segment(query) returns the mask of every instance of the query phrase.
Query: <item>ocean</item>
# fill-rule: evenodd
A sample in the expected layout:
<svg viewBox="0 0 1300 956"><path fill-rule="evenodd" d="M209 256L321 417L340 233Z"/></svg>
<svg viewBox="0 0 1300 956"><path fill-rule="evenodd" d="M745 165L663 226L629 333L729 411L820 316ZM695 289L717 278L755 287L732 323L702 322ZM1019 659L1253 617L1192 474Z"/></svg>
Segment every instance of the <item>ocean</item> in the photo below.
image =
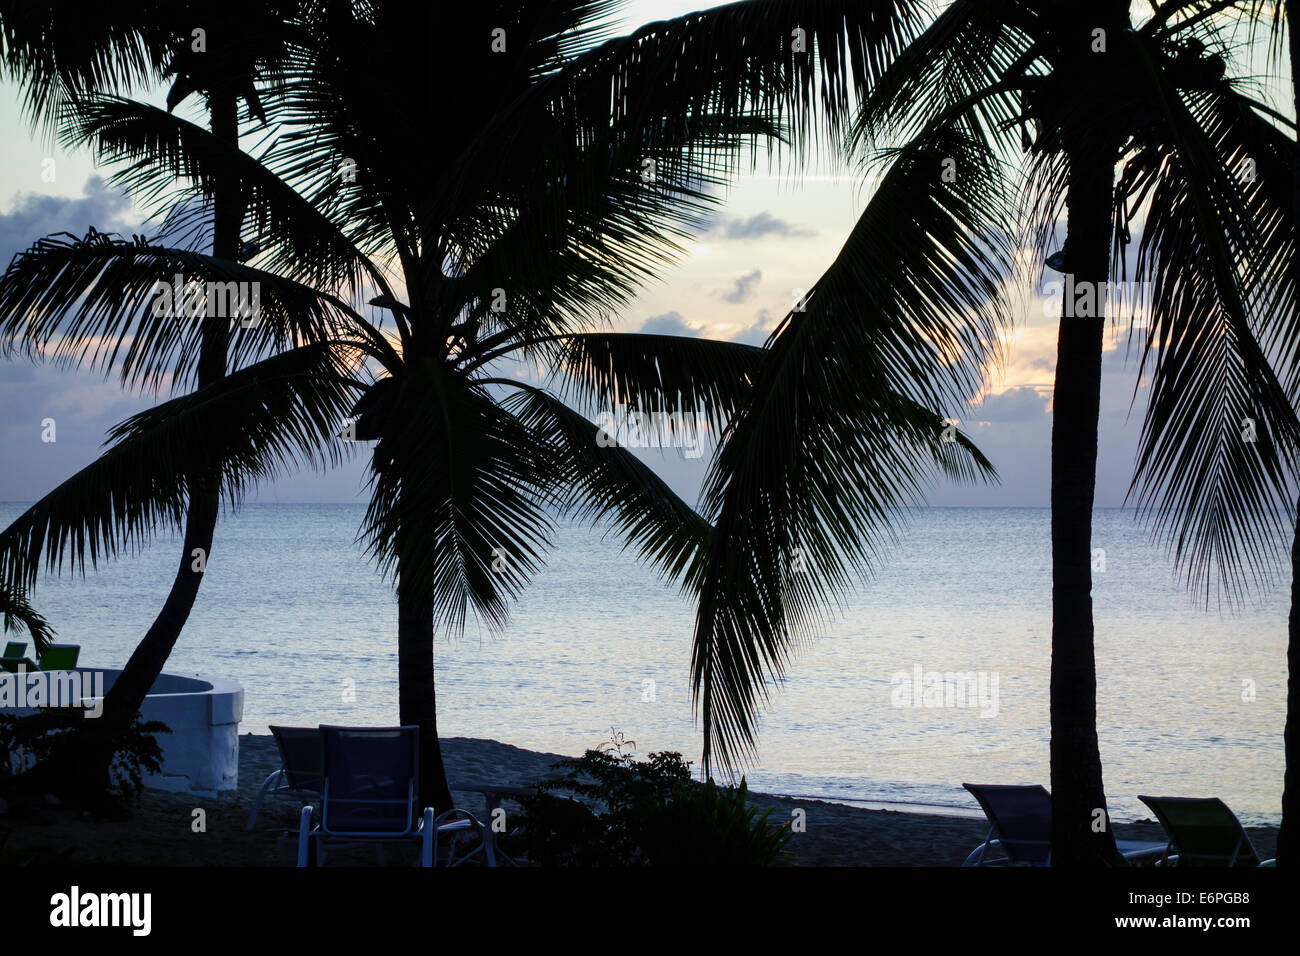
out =
<svg viewBox="0 0 1300 956"><path fill-rule="evenodd" d="M760 726L758 762L745 770L751 790L859 804L973 808L961 783L1049 783L1050 545L1047 509L928 509L914 509L880 573L837 609L820 637L798 651ZM1104 551L1105 570L1094 575L1100 743L1112 816L1121 821L1149 816L1136 795L1221 796L1247 824L1278 822L1282 786L1288 580L1236 610L1199 607L1175 577L1169 561L1127 511L1099 510L1093 546ZM561 524L545 567L517 604L506 631L494 634L471 625L463 637L439 640L435 650L439 720L442 735L491 738L535 750L576 754L618 732L641 754L672 749L698 761L701 740L691 707L689 669L693 608L603 529ZM168 672L234 679L246 689L243 732L266 733L267 724L396 724L396 599L354 541L363 506L261 503L223 516L197 605L168 665ZM160 607L178 559L178 541L163 538L139 555L122 557L93 573L44 578L31 596L65 641L82 644L82 664L120 667ZM6 526L24 506L0 503L0 519Z"/></svg>

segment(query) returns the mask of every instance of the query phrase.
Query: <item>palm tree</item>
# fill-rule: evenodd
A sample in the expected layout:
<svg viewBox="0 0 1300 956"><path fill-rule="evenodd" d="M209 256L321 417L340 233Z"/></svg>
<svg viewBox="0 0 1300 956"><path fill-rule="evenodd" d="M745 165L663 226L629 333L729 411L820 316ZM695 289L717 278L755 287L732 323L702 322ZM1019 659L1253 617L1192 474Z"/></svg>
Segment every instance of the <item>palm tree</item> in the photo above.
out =
<svg viewBox="0 0 1300 956"><path fill-rule="evenodd" d="M1288 674L1284 750L1285 769L1281 823L1277 843L1277 859L1280 865L1287 866L1300 859L1300 503L1297 503L1297 521L1291 549L1291 604L1288 622L1287 666ZM1292 104L1300 118L1300 49L1300 7L1288 2L1284 4L1293 95ZM1295 185L1292 198L1293 233L1300 233L1300 185ZM1290 272L1293 282L1300 286L1300 255L1293 255ZM1294 159L1295 167L1300 169L1300 139L1298 139Z"/></svg>
<svg viewBox="0 0 1300 956"><path fill-rule="evenodd" d="M605 318L679 249L676 240L700 226L740 149L787 126L797 159L815 124L837 136L853 101L907 41L920 4L789 4L758 0L651 25L610 41L598 24L611 5L598 2L504 3L448 12L393 2L307 4L281 78L263 92L278 135L258 157L162 111L103 95L80 102L71 135L128 164L116 180L138 191L172 188L179 174L205 194L226 174L237 178L247 210L245 236L262 250L264 268L137 239L49 237L17 257L0 283L0 329L13 340L91 362L119 362L126 377L156 384L169 373L188 383L203 355L202 337L148 309L154 283L180 269L197 279L260 283L264 321L232 338L234 371L119 425L107 454L24 513L0 538L0 580L31 582L42 564L91 563L180 523L182 504L216 475L232 501L252 482L298 460L330 461L343 453L334 433L351 410L350 437L371 442L370 500L360 537L397 587L400 720L421 726L421 793L436 807L451 805L437 739L432 647L436 632L460 633L470 613L493 628L505 625L510 602L545 557L555 510L612 524L653 566L691 586L711 526L627 450L598 443L595 426L563 396L608 406L619 400L644 412L698 412L720 426L756 375L762 352L735 344L603 331ZM872 397L870 426L854 447L880 459L852 464L872 488L908 485L921 473L916 451L958 474L989 470L967 441L940 443L938 416L892 375ZM548 388L501 373L512 358L549 364L557 377ZM368 320L353 303L367 298L383 318ZM478 93L471 103L454 94L468 80ZM869 509L878 523L889 517L885 500Z"/></svg>
<svg viewBox="0 0 1300 956"><path fill-rule="evenodd" d="M1278 863L1285 866L1300 856L1300 757L1295 750L1300 737L1300 630L1300 521L1293 528L1291 551L1291 604L1288 622L1286 719L1283 733L1285 769L1281 823L1277 844ZM1266 347L1295 406L1300 400L1300 386L1294 364L1298 330L1292 324L1297 309L1293 291L1300 282L1300 258L1293 245L1283 247L1275 255L1264 257L1263 280L1279 289L1275 306L1278 318ZM1289 2L1252 1L1241 5L1241 11L1253 19L1252 28L1263 24L1269 28L1272 53L1276 59L1286 58L1292 76L1292 109L1300 110L1300 12L1300 8ZM1291 214L1289 236L1300 230L1300 184L1281 176L1285 170L1276 170L1281 178L1273 184L1280 194L1290 188ZM1300 142L1291 144L1293 168L1300 167ZM1255 40L1258 34L1252 29L1251 40ZM1288 42L1282 46L1284 32Z"/></svg>
<svg viewBox="0 0 1300 956"><path fill-rule="evenodd" d="M1256 323L1269 314L1260 302L1259 261L1271 262L1294 241L1288 209L1277 190L1291 170L1291 141L1274 126L1272 112L1228 79L1212 9L1226 4L1166 3L1145 24L1131 22L1128 0L954 0L888 68L866 99L854 135L859 148L898 137L938 158L964 196L1001 195L999 160L1025 153L1024 184L1000 220L1070 278L1079 295L1063 303L1054 394L1051 479L1053 598L1051 689L1051 768L1054 862L1064 865L1110 862L1117 858L1107 816L1096 726L1096 675L1091 594L1091 539L1105 308L1088 305L1112 276L1124 276L1134 218L1143 215L1133 279L1148 284L1149 329L1132 326L1153 384L1133 487L1142 513L1167 540L1198 591L1235 596L1252 574L1267 577L1296 419L1256 340ZM815 415L778 456L758 456L780 438L776 416L747 430L744 408L719 454L709 497L720 530L713 536L696 637L695 675L704 706L706 732L727 761L748 747L763 680L779 674L792 644L809 634L817 603L847 585L849 560L860 557L861 510L836 458L819 458L800 446L827 429ZM897 318L896 339L885 351L899 370L908 366L920 329L933 329L956 284L969 308L975 289L995 289L1015 277L1008 256L979 258L983 244L967 245L964 262L926 254L927 239L918 235L910 249L881 228L847 244L844 253L865 264L877 248L896 253L891 277L859 300ZM821 579L784 574L782 553L811 532L826 569ZM763 540L769 500L791 515L795 493L808 496L806 520ZM990 206L988 220L965 213L958 220L978 237L998 234L999 212ZM787 373L821 389L826 370L804 364ZM827 302L827 321L856 316L848 296ZM1245 417L1259 423L1259 441L1248 445L1239 436ZM755 512L765 519L737 545L737 532ZM1247 157L1259 162L1257 178L1237 174ZM1051 244L1062 213L1067 231L1062 249ZM812 319L791 316L791 331Z"/></svg>
<svg viewBox="0 0 1300 956"><path fill-rule="evenodd" d="M273 71L286 41L292 2L219 2L192 0L177 4L139 0L133 3L91 6L63 2L37 5L15 2L0 3L0 39L6 71L26 89L26 106L33 117L53 125L88 97L169 77L173 79L166 99L169 111L195 92L204 96L212 136L231 147L239 145L239 101L246 101L250 115L265 120L254 84L260 72ZM131 720L163 668L194 605L213 542L220 501L220 486L196 474L189 485L181 560L164 605L105 697L104 723L119 725ZM207 197L212 256L231 261L240 258L244 204L238 177L223 173L213 181ZM195 367L195 381L201 388L226 375L229 329L225 322L209 319L202 322L202 343ZM109 753L98 756L77 755L75 761L98 760L106 771ZM57 777L58 762L48 761L41 772Z"/></svg>

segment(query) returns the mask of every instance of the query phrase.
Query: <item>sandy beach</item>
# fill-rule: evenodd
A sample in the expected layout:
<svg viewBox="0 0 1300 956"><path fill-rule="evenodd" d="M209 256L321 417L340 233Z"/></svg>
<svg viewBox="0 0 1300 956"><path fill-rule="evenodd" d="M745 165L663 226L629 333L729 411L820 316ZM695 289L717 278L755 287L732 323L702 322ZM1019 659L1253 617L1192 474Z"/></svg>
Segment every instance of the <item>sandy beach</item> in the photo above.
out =
<svg viewBox="0 0 1300 956"><path fill-rule="evenodd" d="M81 813L62 807L39 808L29 819L16 819L13 812L0 814L0 835L8 831L4 852L14 864L29 856L33 864L208 866L293 866L298 804L287 800L267 800L252 832L243 829L261 784L280 764L272 737L247 733L240 738L239 789L213 800L149 790L132 818L118 822L94 822ZM797 866L958 866L986 834L983 820L951 815L860 808L831 803L752 794L753 803L771 810L770 820L789 820L796 808L805 811L806 831L795 835L790 845ZM457 805L483 816L485 798L478 792L456 789L459 782L481 782L524 787L547 775L562 756L526 750L493 740L446 737L441 745ZM1118 825L1117 834L1124 839L1162 840L1162 829L1153 822ZM1252 841L1264 857L1273 856L1277 830L1273 827L1248 828ZM341 864L375 865L375 855L368 850L336 859ZM203 810L204 832L195 832L196 810ZM404 862L398 853L389 862Z"/></svg>

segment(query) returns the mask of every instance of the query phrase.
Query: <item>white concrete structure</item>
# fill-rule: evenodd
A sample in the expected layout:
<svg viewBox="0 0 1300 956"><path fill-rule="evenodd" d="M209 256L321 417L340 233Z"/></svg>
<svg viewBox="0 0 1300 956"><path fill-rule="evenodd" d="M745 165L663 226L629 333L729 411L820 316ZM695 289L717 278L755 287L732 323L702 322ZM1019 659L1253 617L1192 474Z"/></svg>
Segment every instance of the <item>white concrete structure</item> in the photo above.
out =
<svg viewBox="0 0 1300 956"><path fill-rule="evenodd" d="M208 795L236 789L238 782L238 737L244 698L243 688L233 681L161 674L153 686L141 709L142 719L164 722L172 732L156 735L164 754L162 773L145 778L144 786L176 792L192 792ZM104 669L106 694L121 671Z"/></svg>
<svg viewBox="0 0 1300 956"><path fill-rule="evenodd" d="M144 786L175 792L190 792L209 796L236 789L238 781L238 730L242 716L244 692L241 686L232 681L162 674L154 684L141 709L142 719L162 721L172 732L158 734L157 739L163 752L162 773L145 777ZM83 673L102 672L104 694L110 689L122 671L108 668L76 668ZM98 698L82 697L84 705L90 707Z"/></svg>

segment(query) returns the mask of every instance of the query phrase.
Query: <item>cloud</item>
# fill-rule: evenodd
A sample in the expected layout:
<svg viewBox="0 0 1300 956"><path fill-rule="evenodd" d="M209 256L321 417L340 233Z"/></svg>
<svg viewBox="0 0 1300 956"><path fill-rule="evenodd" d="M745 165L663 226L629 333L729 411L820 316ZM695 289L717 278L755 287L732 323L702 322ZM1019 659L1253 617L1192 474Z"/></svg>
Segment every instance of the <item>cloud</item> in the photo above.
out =
<svg viewBox="0 0 1300 956"><path fill-rule="evenodd" d="M639 331L646 333L694 337L700 334L699 330L689 327L685 322L681 314L675 311L670 312L648 318Z"/></svg>
<svg viewBox="0 0 1300 956"><path fill-rule="evenodd" d="M92 176L85 183L82 197L76 198L28 193L14 195L9 212L0 213L0 265L7 265L13 255L28 248L39 239L57 232L68 232L82 237L91 225L103 232L138 230L139 222L129 198L125 194L108 189L101 177Z"/></svg>
<svg viewBox="0 0 1300 956"><path fill-rule="evenodd" d="M748 218L722 216L717 219L704 234L730 240L744 240L761 238L770 235L775 235L786 238L806 238L816 234L811 231L791 224L764 211Z"/></svg>
<svg viewBox="0 0 1300 956"><path fill-rule="evenodd" d="M0 500L34 500L100 455L107 428L157 401L155 397L125 391L117 380L86 370L75 371L56 364L34 365L18 356L0 363L0 446L8 451L0 452ZM102 178L95 176L86 180L81 197L18 193L12 197L7 211L0 213L0 269L7 265L14 255L31 247L37 240L62 231L83 237L91 225L102 232L139 232L139 219L128 196L108 188ZM55 442L42 441L45 419L54 419L57 427Z"/></svg>
<svg viewBox="0 0 1300 956"><path fill-rule="evenodd" d="M743 344L758 346L763 346L773 330L774 324L770 312L766 309L762 309L757 314L754 324L742 330L731 337L731 341Z"/></svg>
<svg viewBox="0 0 1300 956"><path fill-rule="evenodd" d="M734 280L734 286L732 290L722 294L723 300L735 304L743 303L752 296L754 287L761 280L762 274L760 270L755 269L750 272Z"/></svg>
<svg viewBox="0 0 1300 956"><path fill-rule="evenodd" d="M981 421L994 422L1027 422L1039 419L1046 415L1048 398L1033 387L1016 387L997 394L987 396L982 404L972 409L973 414Z"/></svg>

